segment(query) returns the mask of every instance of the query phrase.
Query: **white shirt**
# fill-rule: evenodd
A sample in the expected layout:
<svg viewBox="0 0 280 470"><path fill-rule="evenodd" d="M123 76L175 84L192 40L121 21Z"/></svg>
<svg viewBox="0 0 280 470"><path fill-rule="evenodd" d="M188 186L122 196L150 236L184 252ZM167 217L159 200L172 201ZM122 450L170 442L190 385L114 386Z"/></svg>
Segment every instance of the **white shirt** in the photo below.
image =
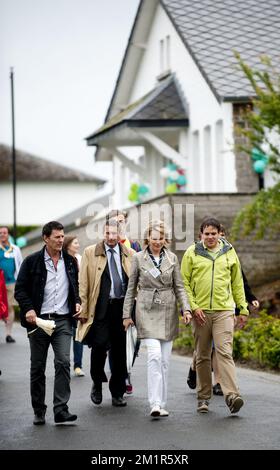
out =
<svg viewBox="0 0 280 470"><path fill-rule="evenodd" d="M44 292L43 304L42 305L41 314L52 313L60 314L64 315L69 313L68 301L69 285L69 281L66 272L62 251L56 269L53 263L52 259L45 248L44 257L45 264L47 271L47 278L45 287Z"/></svg>

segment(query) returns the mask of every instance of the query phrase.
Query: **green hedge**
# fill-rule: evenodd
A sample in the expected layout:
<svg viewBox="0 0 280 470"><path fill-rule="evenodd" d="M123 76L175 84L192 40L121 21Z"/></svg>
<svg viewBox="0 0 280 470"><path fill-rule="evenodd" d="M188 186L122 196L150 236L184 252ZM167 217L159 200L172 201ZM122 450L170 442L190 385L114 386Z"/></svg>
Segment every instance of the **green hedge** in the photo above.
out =
<svg viewBox="0 0 280 470"><path fill-rule="evenodd" d="M280 319L266 313L266 311L262 311L257 317L250 317L244 329L235 331L234 336L233 353L234 359L244 362L249 365L253 364L259 367L266 367L271 369L280 370ZM174 349L183 354L193 354L194 343L191 326L186 327L180 323L180 332L179 336L174 343Z"/></svg>
<svg viewBox="0 0 280 470"><path fill-rule="evenodd" d="M280 370L280 319L266 313L266 311L261 311L258 317L250 317L244 329L235 331L234 338L234 343L233 350L235 359L248 361L260 366Z"/></svg>
<svg viewBox="0 0 280 470"><path fill-rule="evenodd" d="M173 349L182 354L192 354L194 349L194 340L192 332L192 328L190 324L187 326L182 323L181 317L180 315L179 332L179 337L174 341L173 345Z"/></svg>

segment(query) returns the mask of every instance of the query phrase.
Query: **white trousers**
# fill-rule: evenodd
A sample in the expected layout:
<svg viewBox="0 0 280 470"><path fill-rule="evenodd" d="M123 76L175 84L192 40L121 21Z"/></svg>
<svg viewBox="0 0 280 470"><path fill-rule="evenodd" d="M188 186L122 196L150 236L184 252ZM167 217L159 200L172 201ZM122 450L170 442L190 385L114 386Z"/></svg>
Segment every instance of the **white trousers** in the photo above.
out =
<svg viewBox="0 0 280 470"><path fill-rule="evenodd" d="M167 400L167 392L168 370L172 347L172 341L166 341L154 339L145 339L144 342L147 348L147 374L148 394L148 398L151 408L156 405L160 406L161 408L165 408Z"/></svg>

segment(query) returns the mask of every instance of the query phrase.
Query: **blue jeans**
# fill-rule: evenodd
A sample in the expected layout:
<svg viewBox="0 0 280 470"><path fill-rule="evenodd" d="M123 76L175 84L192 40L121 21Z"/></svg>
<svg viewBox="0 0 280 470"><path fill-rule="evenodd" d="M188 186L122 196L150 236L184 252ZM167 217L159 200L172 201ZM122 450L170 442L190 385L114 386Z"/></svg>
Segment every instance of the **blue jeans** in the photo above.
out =
<svg viewBox="0 0 280 470"><path fill-rule="evenodd" d="M76 327L73 327L73 344L74 362L74 369L78 367L81 368L82 368L82 364L83 348L83 344L75 340L76 332Z"/></svg>

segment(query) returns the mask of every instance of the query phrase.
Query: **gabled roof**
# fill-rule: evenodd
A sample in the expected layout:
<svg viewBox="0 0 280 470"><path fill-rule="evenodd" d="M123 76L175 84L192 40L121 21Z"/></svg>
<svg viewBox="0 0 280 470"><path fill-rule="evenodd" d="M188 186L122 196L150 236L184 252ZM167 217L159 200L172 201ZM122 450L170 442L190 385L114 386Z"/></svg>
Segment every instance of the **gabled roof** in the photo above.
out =
<svg viewBox="0 0 280 470"><path fill-rule="evenodd" d="M196 63L218 99L230 101L250 97L253 92L248 80L238 66L233 51L238 51L241 55L242 59L251 66L260 68L260 55L268 55L280 69L280 0L159 0Z"/></svg>
<svg viewBox="0 0 280 470"><path fill-rule="evenodd" d="M166 12L189 52L218 100L222 101L249 100L253 92L252 88L238 65L234 55L234 50L240 53L242 58L251 66L260 67L260 55L264 54L270 56L279 66L280 58L280 0L140 0L138 8L125 52L116 84L107 113L105 121L119 110L119 103L125 102L129 97L134 82L134 78L145 49L136 45L146 42L156 9L160 3Z"/></svg>
<svg viewBox="0 0 280 470"><path fill-rule="evenodd" d="M16 163L17 181L34 181L38 182L55 181L92 182L98 184L104 184L105 180L70 168L38 157L20 150L16 150ZM10 147L0 143L0 181L4 182L12 181L12 151Z"/></svg>
<svg viewBox="0 0 280 470"><path fill-rule="evenodd" d="M110 119L100 128L87 138L88 145L96 145L99 137L108 131L120 125L126 124L130 127L151 127L168 125L169 126L184 126L188 125L188 109L179 86L174 76L172 75L162 81L151 91L135 102L131 104L121 112L115 115Z"/></svg>

